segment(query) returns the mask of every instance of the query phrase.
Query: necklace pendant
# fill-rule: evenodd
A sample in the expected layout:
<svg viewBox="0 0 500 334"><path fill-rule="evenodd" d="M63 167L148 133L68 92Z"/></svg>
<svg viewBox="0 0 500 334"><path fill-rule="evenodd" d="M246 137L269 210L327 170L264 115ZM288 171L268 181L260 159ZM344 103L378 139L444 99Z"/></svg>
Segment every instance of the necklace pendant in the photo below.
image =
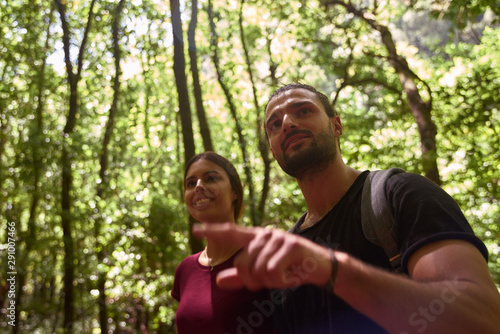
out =
<svg viewBox="0 0 500 334"><path fill-rule="evenodd" d="M210 269L210 271L213 271L214 267L215 266L211 266Z"/></svg>

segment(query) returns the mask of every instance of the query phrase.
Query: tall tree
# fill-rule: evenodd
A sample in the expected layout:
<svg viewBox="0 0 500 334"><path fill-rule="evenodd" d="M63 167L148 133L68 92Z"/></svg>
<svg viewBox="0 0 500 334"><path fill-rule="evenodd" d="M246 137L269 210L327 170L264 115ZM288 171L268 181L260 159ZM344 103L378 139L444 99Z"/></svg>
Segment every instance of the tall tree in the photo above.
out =
<svg viewBox="0 0 500 334"><path fill-rule="evenodd" d="M64 316L63 325L65 333L73 333L74 309L74 291L73 284L75 272L75 261L73 232L72 201L72 193L73 184L72 165L73 155L72 144L70 139L75 127L77 116L79 110L78 93L78 84L81 78L81 74L83 66L83 58L90 29L93 16L93 11L95 0L91 2L88 15L87 22L78 54L77 63L77 70L74 72L71 56L71 38L66 13L65 5L59 0L54 0L60 16L63 33L63 46L67 75L67 79L70 91L69 98L68 114L63 131L61 159L62 178L61 205L61 221L63 233L63 240L65 253L64 262Z"/></svg>
<svg viewBox="0 0 500 334"><path fill-rule="evenodd" d="M43 136L44 122L43 117L45 105L45 100L47 57L50 41L52 37L50 31L53 15L53 11L51 8L48 15L43 18L47 28L46 33L46 38L42 56L41 64L37 70L36 81L34 84L36 87L36 98L35 123L31 130L30 137L31 156L33 175L33 182L32 199L29 212L26 235L23 241L25 245L23 260L19 261L26 269L30 254L36 243L37 236L37 224L36 224L40 202L42 198L42 194L40 189L40 185L43 169L43 155L41 151L43 146ZM16 297L17 313L21 307L25 288L26 279L28 272L24 270L19 272L18 283L18 288ZM13 329L13 333L17 333L20 327L18 323ZM19 314L16 314L16 320L19 320Z"/></svg>
<svg viewBox="0 0 500 334"><path fill-rule="evenodd" d="M255 205L255 196L253 186L253 181L251 169L251 164L248 158L246 141L243 133L243 129L238 117L235 104L234 103L232 95L228 86L224 80L224 74L219 62L218 47L218 35L216 29L212 3L212 0L208 1L207 11L209 20L211 35L212 59L217 75L218 82L222 89L232 116L235 122L235 126L238 138L238 142L242 153L243 162L243 166L246 177L249 190L251 218L253 225L257 225L257 219Z"/></svg>
<svg viewBox="0 0 500 334"><path fill-rule="evenodd" d="M63 333L62 325L73 324L72 332L139 332L145 330L173 334L178 303L170 296L175 268L191 252L182 185L185 144L175 77L169 3L155 0L132 1L112 0L95 2L93 14L87 13L93 0L57 1L64 6L66 25L63 30L55 0L0 1L0 226L16 224L16 328L0 327L2 331ZM270 163L269 195L265 196L266 162L259 147L264 98L282 83L299 80L309 83L331 96L346 125L341 144L346 162L358 169L399 166L414 172L423 172L420 135L398 72L392 66L381 32L340 5L321 7L322 1L285 0L232 1L212 0L213 31L203 2L179 2L182 20L192 20L183 24L199 67L186 74L188 98L195 97L193 72L197 71L212 144L222 153L231 155L237 169L251 168L256 224L273 224L287 230L306 207L297 185L274 164ZM471 1L412 0L410 9L397 1L349 1L367 17L389 28L398 55L404 57L411 70L426 82L413 79L425 103L428 99L425 83L432 88L432 120L437 124L438 164L443 187L457 200L477 235L490 248L489 266L495 282L499 283L498 235L500 162L499 84L498 19L491 1ZM0 274L0 309L9 302L7 278ZM206 149L198 129L197 115L193 113L194 149ZM64 172L67 201L62 212L62 177ZM249 201L244 223L252 224ZM0 229L0 242L7 243L6 229ZM242 158L240 135L244 138L246 158ZM0 259L0 269L6 272L7 262ZM72 312L65 315L65 305L74 305ZM65 30L68 38L65 46L61 37ZM214 66L214 48L220 73ZM243 175L248 196L248 175ZM121 16L115 13L121 1ZM176 27L177 37L183 32Z"/></svg>
<svg viewBox="0 0 500 334"><path fill-rule="evenodd" d="M206 114L203 103L202 89L201 89L198 66L198 62L196 40L196 31L198 16L198 0L193 0L191 4L191 18L188 30L188 45L190 60L190 67L192 76L196 110L198 120L200 128L200 132L203 140L204 150L207 151L213 151L214 149L207 120Z"/></svg>
<svg viewBox="0 0 500 334"><path fill-rule="evenodd" d="M98 184L96 194L100 200L106 200L106 191L109 186L108 173L109 155L108 155L111 138L113 132L120 94L121 68L120 64L121 60L120 39L120 19L125 0L120 0L115 9L112 27L112 36L115 74L113 82L113 97L111 106L109 110L109 114L105 129L100 156L100 164L99 177L100 181ZM102 269L98 271L97 288L99 292L97 300L99 311L99 320L101 333L108 333L108 314L106 298L106 278L108 273L105 265ZM102 264L107 253L106 248L106 244L100 241L101 229L102 223L104 219L102 212L100 214L95 221L94 232L95 230L95 245L97 252L97 264ZM104 208L98 208L102 211Z"/></svg>
<svg viewBox="0 0 500 334"><path fill-rule="evenodd" d="M184 56L184 48L182 24L179 0L170 0L170 6L172 25L174 52L174 63L173 67L175 76L178 96L179 108L184 147L184 159L185 165L195 154L195 149L193 131L191 112L189 101L189 95L187 85L187 80L185 70L186 64ZM191 251L194 253L201 251L203 247L201 240L193 237L191 233L193 223L195 223L191 217L189 219L189 230Z"/></svg>
<svg viewBox="0 0 500 334"><path fill-rule="evenodd" d="M238 19L240 32L240 37L244 54L246 66L250 81L252 90L253 101L256 114L256 131L258 139L258 149L261 155L262 160L264 164L264 177L262 183L262 189L257 210L254 225L262 225L262 221L265 214L265 206L269 191L270 175L270 169L271 161L269 155L269 150L263 130L262 121L262 116L263 112L259 103L255 79L254 78L254 72L252 68L252 63L246 41L243 23L244 15L243 16L245 0L241 0L240 4L239 17Z"/></svg>
<svg viewBox="0 0 500 334"><path fill-rule="evenodd" d="M437 164L437 156L436 139L437 129L431 117L432 105L432 93L430 88L426 82L418 77L410 68L407 60L398 53L390 29L385 25L377 21L373 17L379 8L374 4L372 11L368 13L362 9L357 8L351 1L335 1L322 2L327 7L339 5L343 7L350 13L367 23L369 26L380 34L382 44L384 45L388 54L386 58L398 75L409 106L416 122L420 136L423 165L425 176L439 185L441 184L439 172ZM424 100L423 95L417 83L421 83L424 87L425 93L428 97L427 101Z"/></svg>

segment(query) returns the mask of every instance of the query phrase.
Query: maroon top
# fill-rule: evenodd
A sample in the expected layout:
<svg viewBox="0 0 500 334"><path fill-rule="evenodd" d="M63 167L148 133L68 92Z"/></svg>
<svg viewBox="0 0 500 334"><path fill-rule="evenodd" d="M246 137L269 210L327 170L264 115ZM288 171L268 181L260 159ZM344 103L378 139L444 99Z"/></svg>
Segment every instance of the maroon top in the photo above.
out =
<svg viewBox="0 0 500 334"><path fill-rule="evenodd" d="M225 334L242 333L265 334L273 333L272 327L274 310L276 305L270 300L269 291L263 290L252 292L246 289L234 290L223 290L216 286L216 275L222 270L232 267L235 255L221 264L214 267L213 271L198 262L201 252L190 256L183 260L176 270L173 288L171 292L172 297L179 301L176 317L178 334L193 334L197 333L212 334Z"/></svg>

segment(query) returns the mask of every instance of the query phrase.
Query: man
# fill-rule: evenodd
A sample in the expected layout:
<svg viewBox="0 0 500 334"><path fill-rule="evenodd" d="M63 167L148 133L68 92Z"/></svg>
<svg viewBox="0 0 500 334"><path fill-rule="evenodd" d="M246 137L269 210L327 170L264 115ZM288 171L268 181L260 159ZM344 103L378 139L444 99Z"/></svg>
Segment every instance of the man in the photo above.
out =
<svg viewBox="0 0 500 334"><path fill-rule="evenodd" d="M342 125L325 96L308 85L292 84L281 88L272 95L266 108L265 128L273 155L284 171L296 178L309 208L288 234L278 230L221 225L216 227L200 225L193 230L196 235L209 238L230 240L244 248L232 268L218 275L218 285L230 288L246 287L254 291L263 287L281 289L278 298L274 293L269 304L261 306L266 316L272 310L277 319L279 333L500 333L500 295L489 274L487 263L487 251L483 243L475 236L456 203L436 185L419 175L404 173L391 176L386 187L386 195L395 218L398 238L397 243L402 255L402 265L407 277L390 272L389 262L383 250L367 241L363 234L360 221L361 191L368 172L361 172L346 166L341 157L338 140L342 132Z"/></svg>

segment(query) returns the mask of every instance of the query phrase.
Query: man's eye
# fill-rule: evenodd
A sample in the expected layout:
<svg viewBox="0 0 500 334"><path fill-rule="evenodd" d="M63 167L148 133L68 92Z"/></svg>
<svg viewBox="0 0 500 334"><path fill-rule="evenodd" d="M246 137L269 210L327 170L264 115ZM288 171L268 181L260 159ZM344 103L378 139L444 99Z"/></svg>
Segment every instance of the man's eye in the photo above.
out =
<svg viewBox="0 0 500 334"><path fill-rule="evenodd" d="M271 123L270 123L268 127L269 129L269 130L273 131L279 128L281 124L281 122L279 121L275 121Z"/></svg>
<svg viewBox="0 0 500 334"><path fill-rule="evenodd" d="M304 109L300 109L299 113L302 115L304 115L309 113L312 111L308 108L302 108Z"/></svg>
<svg viewBox="0 0 500 334"><path fill-rule="evenodd" d="M193 188L195 186L195 182L193 181L189 181L187 182L186 183L186 188Z"/></svg>

